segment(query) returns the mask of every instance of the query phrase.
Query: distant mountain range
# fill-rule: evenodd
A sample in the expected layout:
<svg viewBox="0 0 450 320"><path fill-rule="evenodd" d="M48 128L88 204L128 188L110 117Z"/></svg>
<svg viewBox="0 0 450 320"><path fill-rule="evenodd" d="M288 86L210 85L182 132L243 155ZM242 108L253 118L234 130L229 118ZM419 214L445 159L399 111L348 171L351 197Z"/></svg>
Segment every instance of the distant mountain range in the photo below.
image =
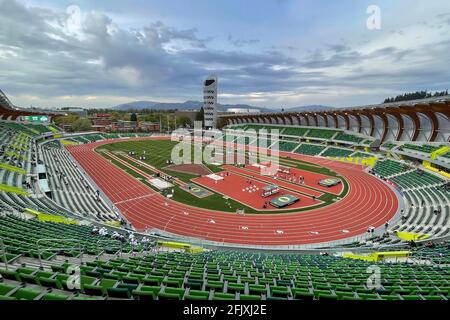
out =
<svg viewBox="0 0 450 320"><path fill-rule="evenodd" d="M141 110L145 109L162 110L198 110L202 107L203 103L199 101L187 101L180 103L168 103L149 101L135 101L127 103L118 105L110 109L123 111L132 110ZM283 109L281 108L260 107L243 104L218 104L218 111L227 111L227 109L234 108L251 109L258 110L261 112L279 112ZM304 106L291 108L285 108L284 111L294 111L298 112L311 111L321 111L329 109L333 107L318 105L312 105L308 106Z"/></svg>

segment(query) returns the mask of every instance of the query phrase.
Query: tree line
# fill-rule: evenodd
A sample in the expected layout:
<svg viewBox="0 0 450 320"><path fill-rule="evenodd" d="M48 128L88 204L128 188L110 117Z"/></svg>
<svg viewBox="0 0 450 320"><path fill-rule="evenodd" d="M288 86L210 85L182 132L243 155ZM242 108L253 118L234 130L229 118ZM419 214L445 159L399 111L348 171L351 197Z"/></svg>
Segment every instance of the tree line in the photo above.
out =
<svg viewBox="0 0 450 320"><path fill-rule="evenodd" d="M448 90L442 91L437 91L433 93L425 90L426 91L419 91L398 95L395 97L390 97L385 99L384 102L385 103L397 102L414 100L428 98L435 97L444 96L448 95Z"/></svg>
<svg viewBox="0 0 450 320"><path fill-rule="evenodd" d="M193 127L193 122L188 116L175 116L175 111L155 110L152 111L148 110L140 110L137 112L131 110L123 111L113 111L106 109L90 109L88 112L88 118L77 115L78 114L71 113L66 116L58 116L53 119L56 125L61 126L67 125L70 126L71 130L76 132L81 131L88 131L92 130L90 117L97 113L107 113L111 115L112 122L116 122L120 120L127 121L140 121L151 122L161 124L161 130L165 131L168 130L172 130L179 127ZM202 109L197 115L196 121L203 116Z"/></svg>

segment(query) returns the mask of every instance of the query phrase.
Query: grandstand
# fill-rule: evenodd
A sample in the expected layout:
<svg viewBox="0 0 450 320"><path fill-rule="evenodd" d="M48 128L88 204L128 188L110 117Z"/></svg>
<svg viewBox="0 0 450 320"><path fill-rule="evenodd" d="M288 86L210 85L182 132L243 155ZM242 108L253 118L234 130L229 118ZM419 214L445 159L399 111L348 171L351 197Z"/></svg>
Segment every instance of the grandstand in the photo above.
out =
<svg viewBox="0 0 450 320"><path fill-rule="evenodd" d="M229 126L239 125L243 127L250 125L271 123L288 127L301 127L305 129L314 129L305 134L311 138L330 139L336 133L342 130L347 134L358 137L366 136L366 139L375 140L385 143L391 141L416 142L440 142L447 143L449 139L448 113L450 102L450 95L423 99L346 108L338 108L330 110L311 113L307 111L303 112L264 113L246 114L224 115L223 118ZM339 138L354 142L357 138L345 136L341 134ZM376 121L381 118L385 121Z"/></svg>
<svg viewBox="0 0 450 320"><path fill-rule="evenodd" d="M354 152L354 150L343 149L341 148L328 147L326 150L321 153L321 156L334 157L343 157L348 156Z"/></svg>
<svg viewBox="0 0 450 320"><path fill-rule="evenodd" d="M309 144L307 143L303 143L295 150L295 154L296 153L307 155L317 155L323 151L326 147L325 146Z"/></svg>

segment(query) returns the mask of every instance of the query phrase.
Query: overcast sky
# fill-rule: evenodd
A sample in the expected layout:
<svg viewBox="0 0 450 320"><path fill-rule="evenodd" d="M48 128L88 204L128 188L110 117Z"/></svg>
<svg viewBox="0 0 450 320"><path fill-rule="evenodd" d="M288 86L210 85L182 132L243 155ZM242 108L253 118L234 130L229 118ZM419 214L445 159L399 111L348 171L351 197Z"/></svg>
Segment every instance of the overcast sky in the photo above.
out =
<svg viewBox="0 0 450 320"><path fill-rule="evenodd" d="M135 0L131 1L115 0L0 0L0 87L18 106L60 107L64 106L105 107L136 100L149 100L166 102L202 99L202 80L211 73L219 76L219 103L245 103L259 106L288 107L317 104L345 107L381 102L385 97L416 90L444 90L450 88L450 0L416 1L343 0L339 1L312 0L308 1L292 0ZM367 29L367 6L374 4L381 9L381 30Z"/></svg>

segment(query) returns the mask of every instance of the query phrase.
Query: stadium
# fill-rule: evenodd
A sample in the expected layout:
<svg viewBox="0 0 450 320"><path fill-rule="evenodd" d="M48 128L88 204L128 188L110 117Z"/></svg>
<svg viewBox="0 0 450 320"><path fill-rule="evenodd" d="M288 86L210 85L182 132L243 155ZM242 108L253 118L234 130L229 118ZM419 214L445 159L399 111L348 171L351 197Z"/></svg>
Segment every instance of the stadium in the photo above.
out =
<svg viewBox="0 0 450 320"><path fill-rule="evenodd" d="M52 116L17 107L2 92L1 109L2 162L1 167L1 299L57 300L111 299L252 300L306 299L325 300L446 300L449 292L448 284L450 196L448 185L450 156L449 131L450 98L444 97L409 102L336 110L332 113L280 113L224 116L227 124L219 134L233 134L234 153L242 152L248 161L251 146L259 131L275 129L279 132L279 167L274 173L263 173L269 162L263 160L252 164L169 164L171 150L182 142L166 134L107 134L99 132L66 133L51 122ZM384 274L378 287L370 286L365 269L372 266L379 268ZM213 142L205 138L200 145L204 149Z"/></svg>
<svg viewBox="0 0 450 320"><path fill-rule="evenodd" d="M390 302L404 319L417 305L448 305L450 298L450 71L447 60L450 49L450 6L444 1L386 1L353 1L351 7L336 1L249 0L245 1L112 1L0 0L0 310L16 315L23 311L60 318L70 313L88 317L87 307L123 318L135 317L139 307L149 317L181 318L254 317L276 319L293 307L289 316L303 316L308 305L314 315L329 310L334 318L343 307L345 316L388 315L385 308Z"/></svg>

